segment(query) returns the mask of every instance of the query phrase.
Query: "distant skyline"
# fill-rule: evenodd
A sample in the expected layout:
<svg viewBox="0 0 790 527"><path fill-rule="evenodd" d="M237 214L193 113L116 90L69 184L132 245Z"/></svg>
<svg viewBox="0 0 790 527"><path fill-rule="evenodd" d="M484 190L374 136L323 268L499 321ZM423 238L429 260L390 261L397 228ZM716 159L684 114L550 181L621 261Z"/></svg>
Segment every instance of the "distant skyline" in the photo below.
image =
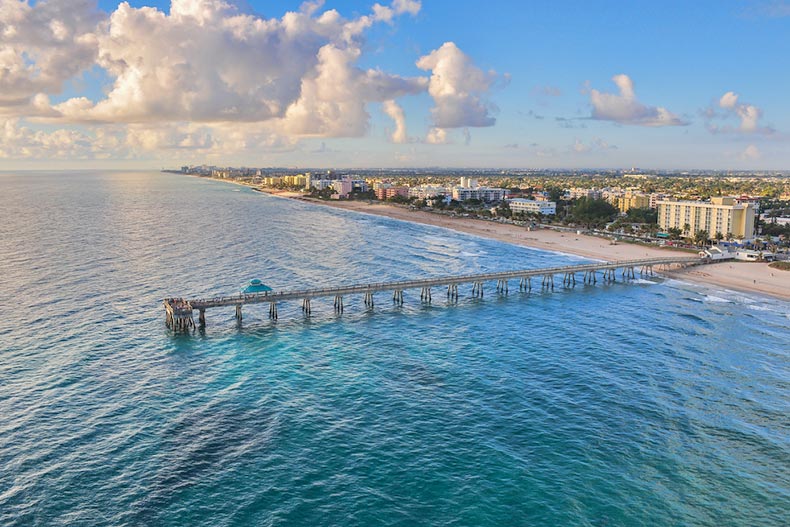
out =
<svg viewBox="0 0 790 527"><path fill-rule="evenodd" d="M520 2L493 0L485 3L436 0L331 1L183 0L163 1L5 0L0 7L0 170L68 168L155 168L204 163L224 165L363 168L386 167L617 168L755 170L790 170L790 0L590 2L582 1Z"/></svg>

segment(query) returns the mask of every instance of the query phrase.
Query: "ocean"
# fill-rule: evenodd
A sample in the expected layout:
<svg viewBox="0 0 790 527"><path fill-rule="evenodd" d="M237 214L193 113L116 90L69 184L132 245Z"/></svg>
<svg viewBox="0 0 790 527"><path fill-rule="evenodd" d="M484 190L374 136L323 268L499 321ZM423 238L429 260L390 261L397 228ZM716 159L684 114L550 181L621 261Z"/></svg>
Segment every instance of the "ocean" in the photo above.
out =
<svg viewBox="0 0 790 527"><path fill-rule="evenodd" d="M206 331L177 336L166 331L161 299L168 296L199 297L235 293L253 277L278 290L570 264L584 259L501 243L447 230L277 198L220 182L153 172L0 173L0 525L27 526L294 526L519 526L781 526L790 516L790 302L659 278L567 288L519 294L515 282L503 297L489 283L481 300L462 287L458 305L448 305L443 291L434 290L432 305L421 304L418 290L406 292L403 307L381 293L372 312L364 309L362 298L346 297L344 314L334 314L331 298L313 301L311 319L305 319L298 303L280 306L278 322L270 322L266 305L245 307L243 326L236 326L233 309L208 310Z"/></svg>

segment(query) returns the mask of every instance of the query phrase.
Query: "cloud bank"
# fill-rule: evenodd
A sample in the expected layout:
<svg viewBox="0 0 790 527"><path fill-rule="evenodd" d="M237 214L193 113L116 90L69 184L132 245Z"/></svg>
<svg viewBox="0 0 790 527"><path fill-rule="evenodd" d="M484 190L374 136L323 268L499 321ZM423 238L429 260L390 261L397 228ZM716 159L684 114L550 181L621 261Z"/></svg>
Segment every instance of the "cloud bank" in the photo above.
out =
<svg viewBox="0 0 790 527"><path fill-rule="evenodd" d="M447 129L494 126L493 105L486 100L496 74L483 72L451 41L415 60L418 67L428 74L414 77L358 66L365 52L365 33L376 24L395 24L400 16L416 16L422 7L419 0L394 0L387 5L375 3L368 14L346 19L336 9L326 9L322 0L310 1L278 18L266 18L243 11L229 0L172 0L168 13L151 7L134 8L124 1L108 16L99 11L92 0L75 0L3 0L0 10L0 118L12 131L0 136L0 157L42 156L49 144L54 149L70 137L75 141L96 140L110 128L122 144L117 145L119 155L172 148L202 152L290 145L305 137L359 137L368 134L371 118L367 110L371 103L380 103L396 127L389 138L396 143L408 142L405 112L399 98L428 94L433 100L431 129L428 142L443 142ZM103 94L62 97L64 89L86 72L97 70L109 79ZM41 134L35 148L27 149L8 146L34 140L26 131ZM66 127L61 134L51 127Z"/></svg>

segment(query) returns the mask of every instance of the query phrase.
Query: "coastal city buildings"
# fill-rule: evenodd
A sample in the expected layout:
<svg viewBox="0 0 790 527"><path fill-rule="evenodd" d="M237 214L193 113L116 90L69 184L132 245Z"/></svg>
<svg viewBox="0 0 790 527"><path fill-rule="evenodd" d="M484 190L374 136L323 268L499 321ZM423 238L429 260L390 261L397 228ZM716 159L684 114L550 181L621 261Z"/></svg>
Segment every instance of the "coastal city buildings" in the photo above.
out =
<svg viewBox="0 0 790 527"><path fill-rule="evenodd" d="M381 187L374 190L377 199L384 201L392 198L398 196L406 198L410 197L409 196L409 188L404 186L392 186L390 185L385 187Z"/></svg>
<svg viewBox="0 0 790 527"><path fill-rule="evenodd" d="M479 186L477 179L466 177L460 177L460 186L452 188L452 198L457 201L479 200L483 202L499 202L505 199L508 194L508 190L503 188Z"/></svg>
<svg viewBox="0 0 790 527"><path fill-rule="evenodd" d="M409 197L420 199L428 199L443 195L451 195L451 191L445 186L422 184L423 185L414 186L409 188Z"/></svg>
<svg viewBox="0 0 790 527"><path fill-rule="evenodd" d="M594 199L602 199L602 191L597 189L577 188L570 188L567 193L569 199L577 199L581 198Z"/></svg>
<svg viewBox="0 0 790 527"><path fill-rule="evenodd" d="M624 195L616 197L612 199L612 204L617 207L620 212L624 213L633 208L649 208L650 202L650 196L641 193L627 192Z"/></svg>
<svg viewBox="0 0 790 527"><path fill-rule="evenodd" d="M621 171L569 172L455 170L378 169L346 171L324 169L298 172L293 169L199 166L181 166L179 173L232 180L276 192L300 190L320 199L348 199L392 201L409 201L410 205L449 214L461 212L487 218L502 216L502 201L508 201L510 209L515 214L542 214L551 223L574 226L580 222L574 216L574 209L582 198L589 200L605 199L616 207L620 216L606 219L600 225L615 234L641 235L648 241L666 242L684 238L701 244L703 230L709 240L732 239L754 245L786 245L790 232L784 225L790 223L790 207L785 198L790 197L790 182L785 174L701 174L686 172L662 173L646 178L636 178ZM644 209L656 210L652 214ZM635 209L642 211L630 214Z"/></svg>
<svg viewBox="0 0 790 527"><path fill-rule="evenodd" d="M748 240L754 238L755 210L751 203L737 204L734 197L713 197L709 202L697 201L661 201L657 202L659 228L665 231L672 229L680 229L688 236L699 231L706 231L712 239L718 235L737 239Z"/></svg>
<svg viewBox="0 0 790 527"><path fill-rule="evenodd" d="M537 213L548 216L556 214L556 202L532 200L521 198L508 199L508 202L510 208L513 213L529 213L533 214Z"/></svg>
<svg viewBox="0 0 790 527"><path fill-rule="evenodd" d="M366 181L361 179L354 179L349 176L345 176L340 179L332 182L332 186L336 193L331 197L336 198L346 198L352 192L368 192L368 186Z"/></svg>
<svg viewBox="0 0 790 527"><path fill-rule="evenodd" d="M452 196L455 201L465 201L475 199L485 202L497 202L501 201L507 197L508 193L507 189L486 187L469 188L459 187L455 187L452 191Z"/></svg>

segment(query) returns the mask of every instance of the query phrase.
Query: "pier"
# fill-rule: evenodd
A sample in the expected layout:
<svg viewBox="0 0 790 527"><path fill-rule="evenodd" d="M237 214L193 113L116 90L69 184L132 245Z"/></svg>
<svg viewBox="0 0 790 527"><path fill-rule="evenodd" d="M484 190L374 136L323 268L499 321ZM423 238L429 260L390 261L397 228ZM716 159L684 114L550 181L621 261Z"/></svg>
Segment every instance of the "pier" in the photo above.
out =
<svg viewBox="0 0 790 527"><path fill-rule="evenodd" d="M594 263L566 266L453 276L401 281L396 281L288 291L270 291L258 293L197 299L168 298L163 301L166 314L166 326L175 332L187 332L206 325L205 313L207 309L227 307L234 307L237 321L242 322L242 305L269 303L269 318L276 321L278 317L278 304L289 301L301 301L302 311L306 317L312 314L311 299L334 297L334 313L342 314L344 310L344 297L350 295L363 295L365 308L373 308L375 293L392 293L392 302L396 305L404 305L404 290L421 289L420 302L431 303L434 288L446 288L447 301L458 302L460 285L471 285L471 297L484 298L485 284L495 282L494 293L501 295L508 294L511 281L518 281L518 291L529 292L533 289L533 278L535 288L551 291L555 289L555 279L561 276L561 286L574 287L578 280L586 285L595 285L599 281L609 283L617 281L618 270L621 280L635 279L637 272L642 276L654 276L656 267L659 271L710 263L709 259L694 257L658 258ZM198 315L198 323L194 322L195 311Z"/></svg>

